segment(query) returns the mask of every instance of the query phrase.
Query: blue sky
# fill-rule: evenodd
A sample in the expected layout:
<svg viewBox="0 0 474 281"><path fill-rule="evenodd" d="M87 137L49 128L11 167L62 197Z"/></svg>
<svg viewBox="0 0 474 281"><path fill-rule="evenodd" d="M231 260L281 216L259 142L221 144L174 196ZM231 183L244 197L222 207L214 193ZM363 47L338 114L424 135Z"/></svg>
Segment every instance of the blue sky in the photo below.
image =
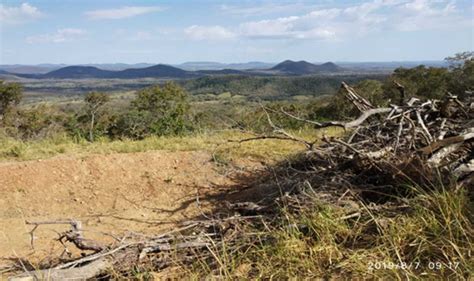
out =
<svg viewBox="0 0 474 281"><path fill-rule="evenodd" d="M277 62L285 59L317 61L390 61L413 60L439 60L454 53L474 49L473 0L371 0L351 1L347 0L289 1L164 1L85 0L23 1L0 0L0 64L13 64L64 63L68 64L91 63L136 63L140 62L173 64L188 61L244 62L251 61Z"/></svg>

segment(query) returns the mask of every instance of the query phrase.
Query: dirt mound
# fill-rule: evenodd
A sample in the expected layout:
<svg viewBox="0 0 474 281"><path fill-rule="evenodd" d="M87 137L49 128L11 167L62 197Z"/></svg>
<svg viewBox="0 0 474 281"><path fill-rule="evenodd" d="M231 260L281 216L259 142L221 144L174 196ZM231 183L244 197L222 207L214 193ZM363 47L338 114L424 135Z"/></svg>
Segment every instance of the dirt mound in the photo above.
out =
<svg viewBox="0 0 474 281"><path fill-rule="evenodd" d="M86 236L103 241L113 239L104 233L120 234L130 231L148 233L173 227L174 222L190 218L209 208L211 204L207 199L200 199L200 208L196 202L197 193L203 197L217 193L219 188L231 183L230 179L218 171L209 154L202 152L148 152L128 154L94 155L83 157L58 157L45 160L0 163L0 258L26 257L35 260L63 251L62 245L52 240L58 236L53 231L65 231L69 225L47 225L39 227L34 233L34 250L32 247L30 234L31 226L25 224L25 220L36 221L74 218L83 221Z"/></svg>

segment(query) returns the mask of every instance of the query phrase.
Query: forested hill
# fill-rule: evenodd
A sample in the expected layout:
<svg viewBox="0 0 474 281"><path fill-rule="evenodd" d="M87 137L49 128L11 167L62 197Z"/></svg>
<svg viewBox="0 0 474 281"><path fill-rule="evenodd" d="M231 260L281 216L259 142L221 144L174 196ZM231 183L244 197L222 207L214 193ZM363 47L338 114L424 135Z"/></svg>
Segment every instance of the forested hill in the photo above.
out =
<svg viewBox="0 0 474 281"><path fill-rule="evenodd" d="M118 71L101 69L94 66L69 66L61 68L45 73L33 73L29 74L8 72L3 74L9 74L24 78L43 79L128 79L151 78L169 78L173 79L192 78L215 75L239 74L253 76L284 75L298 75L324 74L341 72L344 69L330 62L319 65L312 64L305 61L300 61L296 62L288 60L268 69L257 69L239 70L230 68L217 70L199 70L191 71L164 64L159 64L142 68L131 68Z"/></svg>
<svg viewBox="0 0 474 281"><path fill-rule="evenodd" d="M295 61L287 60L275 66L270 69L272 71L276 71L283 74L294 75L304 75L322 73L329 73L342 71L343 69L332 62L328 62L320 65L313 64L305 61Z"/></svg>
<svg viewBox="0 0 474 281"><path fill-rule="evenodd" d="M199 76L192 72L183 70L172 66L161 64L143 68L133 68L120 71L103 70L96 67L88 66L69 66L43 74L14 74L20 77L42 79L88 79L92 78L101 79L110 79L114 78L125 79L150 78L187 78Z"/></svg>
<svg viewBox="0 0 474 281"><path fill-rule="evenodd" d="M333 94L339 89L341 81L345 81L352 84L367 79L384 80L388 75L351 75L329 76L310 76L292 77L270 76L266 77L237 75L215 76L203 77L189 80L177 81L193 95L203 95L210 94L217 95L225 92L229 92L233 95L240 95L252 98L271 100L282 100L294 96L317 96Z"/></svg>

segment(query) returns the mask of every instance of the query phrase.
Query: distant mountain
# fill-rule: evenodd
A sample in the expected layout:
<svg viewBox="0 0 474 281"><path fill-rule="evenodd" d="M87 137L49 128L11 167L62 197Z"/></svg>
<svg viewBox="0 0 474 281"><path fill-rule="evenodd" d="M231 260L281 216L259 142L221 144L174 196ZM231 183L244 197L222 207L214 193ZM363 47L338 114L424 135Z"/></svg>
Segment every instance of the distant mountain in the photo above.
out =
<svg viewBox="0 0 474 281"><path fill-rule="evenodd" d="M46 78L67 79L74 79L97 78L107 78L114 73L111 71L103 70L95 67L89 66L69 66L67 67L61 68L57 70L52 71L42 75L38 75L42 78Z"/></svg>
<svg viewBox="0 0 474 281"><path fill-rule="evenodd" d="M313 64L309 63L305 61L298 61L286 60L282 62L271 68L270 69L270 70L287 73L296 74L308 74L316 71L317 70L317 66Z"/></svg>
<svg viewBox="0 0 474 281"><path fill-rule="evenodd" d="M304 61L298 61L286 60L269 69L271 71L284 74L295 75L303 75L319 73L328 72L337 72L343 69L331 62L329 62L319 65L314 64Z"/></svg>
<svg viewBox="0 0 474 281"><path fill-rule="evenodd" d="M45 73L32 73L28 74L14 73L4 70L2 71L9 72L4 74L15 75L18 77L38 79L112 79L110 78L125 79L154 78L189 78L200 77L208 75L227 75L231 74L236 75L305 75L321 73L331 73L340 71L343 69L335 64L330 62L318 65L303 61L295 61L287 60L268 69L256 68L248 68L240 70L233 68L213 69L189 71L169 65L161 64L140 68L130 68L122 70L106 70L95 66L85 65L67 66ZM241 64L240 67L247 66L269 65L268 64L256 62ZM127 64L109 64L104 66L111 68L124 68ZM208 67L215 63L209 62L194 62L195 66L199 65ZM143 66L148 64L139 64ZM49 65L46 67L53 67Z"/></svg>
<svg viewBox="0 0 474 281"><path fill-rule="evenodd" d="M66 67L71 65L61 64L49 64L27 65L0 65L0 70L6 71L11 73L24 74L45 74L54 70ZM118 71L133 68L143 68L152 66L155 64L145 63L128 64L122 63L112 63L108 64L81 64L75 66L92 66L104 70L111 70Z"/></svg>
<svg viewBox="0 0 474 281"><path fill-rule="evenodd" d="M6 71L10 73L27 74L43 74L60 68L65 66L67 65L0 65L0 70Z"/></svg>
<svg viewBox="0 0 474 281"><path fill-rule="evenodd" d="M19 80L19 77L15 74L9 73L8 71L0 70L0 80L14 81Z"/></svg>
<svg viewBox="0 0 474 281"><path fill-rule="evenodd" d="M85 64L80 66L92 66L105 70L112 70L117 71L129 69L134 68L143 68L152 66L155 64L145 63L128 64L124 63L111 63L107 64Z"/></svg>
<svg viewBox="0 0 474 281"><path fill-rule="evenodd" d="M172 78L183 78L192 77L193 73L169 65L159 64L149 67L143 68L129 69L118 71L113 73L110 78L145 78L149 77Z"/></svg>
<svg viewBox="0 0 474 281"><path fill-rule="evenodd" d="M338 72L344 69L334 63L330 62L327 62L320 65L316 65L319 67L319 71L322 72Z"/></svg>
<svg viewBox="0 0 474 281"><path fill-rule="evenodd" d="M245 74L254 75L305 75L323 72L338 72L342 70L356 72L366 71L373 72L390 72L399 67L411 68L420 65L424 65L430 67L447 67L446 61L403 61L381 62L345 62L327 63L321 64L317 62L310 63L305 61L291 61L287 60L279 64L254 61L243 63L225 63L202 61L187 62L175 65L167 65L189 72L196 72L201 75L225 74L227 72L230 74L240 74L229 70L241 71ZM2 75L15 75L22 77L39 78L38 74L44 74L72 65L58 64L40 64L34 65L4 64L0 66L0 70L10 73ZM75 66L90 66L101 70L118 71L146 68L155 66L154 64L146 63L127 64L125 63L106 63L102 64L81 64ZM183 76L183 73L177 73L179 77ZM81 78L85 74L76 74ZM221 71L219 72L203 72L203 71ZM126 76L128 74L121 74Z"/></svg>
<svg viewBox="0 0 474 281"><path fill-rule="evenodd" d="M119 71L105 70L90 66L68 66L43 74L14 74L20 77L28 78L45 79L107 79L115 78L124 79L151 78L183 78L194 77L201 74L187 71L167 65L161 64L156 65L144 68L132 68Z"/></svg>

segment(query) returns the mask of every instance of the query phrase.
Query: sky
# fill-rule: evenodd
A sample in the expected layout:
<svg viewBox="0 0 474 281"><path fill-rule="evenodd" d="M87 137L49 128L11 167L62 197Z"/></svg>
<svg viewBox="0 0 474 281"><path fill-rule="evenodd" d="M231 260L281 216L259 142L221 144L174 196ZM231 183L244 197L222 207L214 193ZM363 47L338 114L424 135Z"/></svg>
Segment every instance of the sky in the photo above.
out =
<svg viewBox="0 0 474 281"><path fill-rule="evenodd" d="M472 51L474 47L474 5L472 0L378 0L250 1L215 1L93 0L34 0L24 1L0 0L0 64L28 64L51 63L79 64L92 63L160 63L175 64L191 61L212 61L230 63L254 61L277 62L288 59L316 62L335 61L406 61L439 60L462 51Z"/></svg>

